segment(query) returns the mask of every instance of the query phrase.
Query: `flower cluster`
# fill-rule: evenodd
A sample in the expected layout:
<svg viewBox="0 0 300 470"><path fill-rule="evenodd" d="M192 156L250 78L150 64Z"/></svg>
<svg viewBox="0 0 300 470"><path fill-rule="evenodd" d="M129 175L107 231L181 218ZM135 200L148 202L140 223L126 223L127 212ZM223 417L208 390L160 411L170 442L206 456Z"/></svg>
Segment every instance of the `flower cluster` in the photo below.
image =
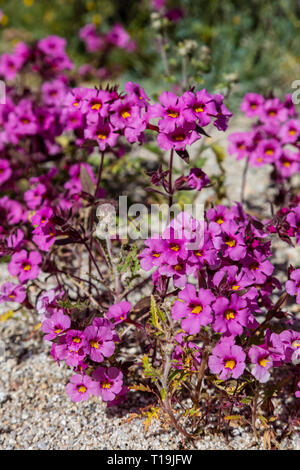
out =
<svg viewBox="0 0 300 470"><path fill-rule="evenodd" d="M300 167L299 139L300 133L300 121L298 118L296 110L288 94L283 102L278 98L270 98L266 99L261 95L254 93L247 93L244 98L241 104L241 110L245 113L248 118L255 118L256 120L253 124L251 130L246 132L236 132L229 135L229 153L236 156L236 160L248 157L250 166L259 167L268 164L273 166L276 180L280 181L288 179L299 171Z"/></svg>
<svg viewBox="0 0 300 470"><path fill-rule="evenodd" d="M289 202L278 210L271 219L267 219L265 222L267 229L270 234L274 234L277 233L281 239L292 245L292 240L295 239L296 243L300 245L300 196L291 198Z"/></svg>
<svg viewBox="0 0 300 470"><path fill-rule="evenodd" d="M241 205L238 203L230 209L220 205L206 211L205 220L200 222L184 213L180 213L165 230L161 236L156 236L145 241L146 247L140 255L140 265L145 271L153 270L152 278L158 292L163 296L171 280L178 293L172 308L172 319L179 323L183 333L173 339L178 343L173 354L175 367L185 364L188 356L192 367L200 363L207 341L215 344L208 359L209 370L223 380L239 378L243 373L251 373L259 382L263 383L269 380L272 368L288 363L298 363L300 351L299 333L286 327L290 321L288 313L280 311L278 316L286 319L282 325L282 332L270 334L270 330L260 331L261 320L266 318L267 313L276 309L271 299L275 292L281 291L281 283L273 275L274 267L269 259L271 255L269 233L265 226L257 220L245 213ZM287 292L299 299L299 292L300 269L295 269L291 273L286 285ZM252 344L256 333L260 333L261 343ZM206 342L201 341L204 334ZM187 351L193 352L187 356Z"/></svg>

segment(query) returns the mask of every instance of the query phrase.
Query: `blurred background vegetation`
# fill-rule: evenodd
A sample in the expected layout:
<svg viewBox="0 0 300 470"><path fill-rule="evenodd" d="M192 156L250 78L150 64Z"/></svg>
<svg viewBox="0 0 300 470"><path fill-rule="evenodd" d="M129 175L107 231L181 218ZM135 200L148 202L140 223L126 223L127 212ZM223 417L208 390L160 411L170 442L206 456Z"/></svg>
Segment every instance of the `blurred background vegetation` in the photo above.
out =
<svg viewBox="0 0 300 470"><path fill-rule="evenodd" d="M293 91L291 87L292 81L300 77L299 53L300 49L300 0L171 0L167 2L168 8L182 8L183 16L179 21L163 23L161 28L154 22L152 0L50 0L0 0L0 29L1 35L0 52L9 52L18 40L31 41L53 34L65 37L68 42L67 50L76 65L88 64L96 55L86 52L84 44L78 36L80 28L89 23L93 23L99 28L99 32L106 33L117 21L123 25L137 45L135 52L129 53L121 49L114 50L109 58L110 64L121 64L122 72L120 78L121 83L130 80L142 83L150 94L161 92L166 87L171 88L180 78L182 71L182 56L180 48L186 39L196 41L197 50L193 52L193 56L187 55L187 72L189 76L189 84L201 85L211 91L222 88L228 81L236 84L230 101L234 111L244 93L250 91L268 94L271 90L282 96ZM169 61L170 72L166 75L158 45L161 37L167 41L165 50ZM189 73L189 65L193 65L193 71Z"/></svg>

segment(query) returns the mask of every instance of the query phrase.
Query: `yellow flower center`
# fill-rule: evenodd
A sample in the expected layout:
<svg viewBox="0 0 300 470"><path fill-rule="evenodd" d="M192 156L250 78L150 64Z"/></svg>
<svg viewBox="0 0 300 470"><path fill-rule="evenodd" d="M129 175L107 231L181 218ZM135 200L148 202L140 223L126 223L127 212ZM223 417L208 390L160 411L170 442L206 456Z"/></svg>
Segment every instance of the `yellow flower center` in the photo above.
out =
<svg viewBox="0 0 300 470"><path fill-rule="evenodd" d="M232 370L235 366L236 365L236 361L232 359L228 360L227 360L225 364L225 368L230 369Z"/></svg>
<svg viewBox="0 0 300 470"><path fill-rule="evenodd" d="M94 348L99 349L99 345L97 341L95 340L91 340L90 343L91 347Z"/></svg>
<svg viewBox="0 0 300 470"><path fill-rule="evenodd" d="M57 334L58 334L63 330L60 328L57 329L53 331Z"/></svg>
<svg viewBox="0 0 300 470"><path fill-rule="evenodd" d="M75 343L80 343L81 339L77 337L74 337L72 341Z"/></svg>
<svg viewBox="0 0 300 470"><path fill-rule="evenodd" d="M258 157L257 160L257 162L262 162L263 160L263 158L262 157Z"/></svg>
<svg viewBox="0 0 300 470"><path fill-rule="evenodd" d="M274 154L274 150L272 149L268 149L265 151L266 155L273 155Z"/></svg>
<svg viewBox="0 0 300 470"><path fill-rule="evenodd" d="M102 106L103 105L99 102L95 103L93 103L91 107L92 110L99 110Z"/></svg>
<svg viewBox="0 0 300 470"><path fill-rule="evenodd" d="M152 252L152 256L157 258L160 257L160 253L156 252Z"/></svg>
<svg viewBox="0 0 300 470"><path fill-rule="evenodd" d="M131 116L131 115L128 110L124 110L121 112L121 116L125 119Z"/></svg>
<svg viewBox="0 0 300 470"><path fill-rule="evenodd" d="M73 103L73 106L76 107L79 105L79 102L77 101Z"/></svg>
<svg viewBox="0 0 300 470"><path fill-rule="evenodd" d="M31 269L31 265L30 264L26 264L24 267L24 271L30 271Z"/></svg>
<svg viewBox="0 0 300 470"><path fill-rule="evenodd" d="M29 122L29 120L25 118L24 118L20 121L24 124L28 124Z"/></svg>
<svg viewBox="0 0 300 470"><path fill-rule="evenodd" d="M196 251L194 252L196 256L200 257L204 254L200 251Z"/></svg>
<svg viewBox="0 0 300 470"><path fill-rule="evenodd" d="M81 385L78 389L79 392L81 393L85 393L87 389L84 385Z"/></svg>
<svg viewBox="0 0 300 470"><path fill-rule="evenodd" d="M9 298L14 299L15 297L15 295L14 294L11 294L10 293Z"/></svg>
<svg viewBox="0 0 300 470"><path fill-rule="evenodd" d="M216 224L217 223L220 225L224 223L224 220L221 218L219 218L216 220Z"/></svg>
<svg viewBox="0 0 300 470"><path fill-rule="evenodd" d="M107 381L105 381L101 383L101 387L107 389L111 388L111 384Z"/></svg>
<svg viewBox="0 0 300 470"><path fill-rule="evenodd" d="M290 165L292 164L288 161L283 161L283 166L288 167L292 166Z"/></svg>
<svg viewBox="0 0 300 470"><path fill-rule="evenodd" d="M276 111L272 110L270 110L268 114L270 116L276 116L277 112L276 114Z"/></svg>
<svg viewBox="0 0 300 470"><path fill-rule="evenodd" d="M250 105L251 109L256 109L257 108L257 104L253 103Z"/></svg>
<svg viewBox="0 0 300 470"><path fill-rule="evenodd" d="M295 136L296 130L294 129L290 129L289 131L289 135L293 136L294 134Z"/></svg>
<svg viewBox="0 0 300 470"><path fill-rule="evenodd" d="M299 348L300 346L300 341L298 340L297 340L293 342L292 345L294 348Z"/></svg>

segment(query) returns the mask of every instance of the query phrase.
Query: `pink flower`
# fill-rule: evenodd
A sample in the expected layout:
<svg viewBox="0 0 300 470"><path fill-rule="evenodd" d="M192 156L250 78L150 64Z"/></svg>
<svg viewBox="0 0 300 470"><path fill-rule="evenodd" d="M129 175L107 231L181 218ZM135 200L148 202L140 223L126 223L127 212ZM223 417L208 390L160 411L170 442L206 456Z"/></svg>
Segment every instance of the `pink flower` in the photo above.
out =
<svg viewBox="0 0 300 470"><path fill-rule="evenodd" d="M9 161L5 159L0 159L0 186L8 180L9 180L12 174L12 170L9 164Z"/></svg>
<svg viewBox="0 0 300 470"><path fill-rule="evenodd" d="M29 280L35 279L38 277L40 270L39 265L42 261L42 258L39 252L35 251L28 253L24 250L13 254L10 262L8 268L9 273L13 276L18 276L19 282L24 283Z"/></svg>
<svg viewBox="0 0 300 470"><path fill-rule="evenodd" d="M258 345L253 345L250 349L248 353L249 358L253 365L251 372L252 374L259 382L264 383L268 381L270 377L269 369L273 366L273 360L268 350L262 347L256 346Z"/></svg>
<svg viewBox="0 0 300 470"><path fill-rule="evenodd" d="M110 328L103 326L104 327L88 326L84 331L85 340L84 347L85 352L90 355L91 359L96 362L101 362L105 359L103 358L112 356L115 350L115 345L113 339L113 334Z"/></svg>
<svg viewBox="0 0 300 470"><path fill-rule="evenodd" d="M181 322L181 326L183 330L190 334L197 334L200 330L201 326L205 326L211 323L213 321L211 304L216 298L210 290L201 288L198 293L193 285L187 284L183 290L178 295L178 300L175 301L172 311L172 317L176 320L183 319Z"/></svg>
<svg viewBox="0 0 300 470"><path fill-rule="evenodd" d="M50 318L45 319L42 324L42 332L47 333L43 339L50 341L54 339L68 330L71 324L70 316L64 315L61 311L53 314Z"/></svg>
<svg viewBox="0 0 300 470"><path fill-rule="evenodd" d="M210 184L210 180L206 174L199 168L192 168L189 175L188 176L187 182L190 187L197 190L197 191L201 191L204 187Z"/></svg>
<svg viewBox="0 0 300 470"><path fill-rule="evenodd" d="M195 123L184 122L182 126L176 128L172 131L167 133L163 132L159 132L157 139L158 145L164 150L169 150L173 148L177 151L184 150L186 146L191 145L202 137L195 131Z"/></svg>
<svg viewBox="0 0 300 470"><path fill-rule="evenodd" d="M92 376L98 383L103 401L110 401L115 400L117 395L121 392L123 385L123 375L121 371L115 367L103 368L105 367L99 367L93 372Z"/></svg>

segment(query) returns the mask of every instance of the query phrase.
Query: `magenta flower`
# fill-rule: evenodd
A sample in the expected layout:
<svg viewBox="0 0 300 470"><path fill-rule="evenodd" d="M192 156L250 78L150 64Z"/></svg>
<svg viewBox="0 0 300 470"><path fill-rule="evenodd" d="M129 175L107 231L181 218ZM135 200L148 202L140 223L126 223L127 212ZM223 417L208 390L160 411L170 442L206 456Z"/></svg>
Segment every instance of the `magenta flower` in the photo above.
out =
<svg viewBox="0 0 300 470"><path fill-rule="evenodd" d="M123 375L121 371L115 367L103 368L105 367L99 367L93 372L92 377L97 381L103 401L110 401L115 400L116 396L121 392L123 385Z"/></svg>
<svg viewBox="0 0 300 470"><path fill-rule="evenodd" d="M165 259L165 252L166 244L165 240L161 239L154 238L145 240L146 247L139 256L140 264L142 269L146 271L150 270L156 266L160 266L164 263Z"/></svg>
<svg viewBox="0 0 300 470"><path fill-rule="evenodd" d="M290 119L282 125L279 133L279 137L281 138L284 143L296 143L300 135L300 120L298 119Z"/></svg>
<svg viewBox="0 0 300 470"><path fill-rule="evenodd" d="M246 254L247 250L244 240L243 234L238 230L240 230L239 226L230 220L225 222L222 225L222 233L214 238L213 242L216 249L222 249L222 255L229 258L234 261L240 260L244 258Z"/></svg>
<svg viewBox="0 0 300 470"><path fill-rule="evenodd" d="M29 209L37 209L41 204L44 196L47 190L45 185L41 183L38 183L34 188L27 190L24 194L24 199Z"/></svg>
<svg viewBox="0 0 300 470"><path fill-rule="evenodd" d="M269 369L273 366L273 360L268 350L257 345L253 345L249 350L248 355L253 366L251 370L252 375L256 378L259 382L264 383L268 381L270 377Z"/></svg>
<svg viewBox="0 0 300 470"><path fill-rule="evenodd" d="M187 240L183 237L181 238L177 238L177 234L172 227L167 227L164 231L162 236L165 241L164 251L166 264L167 263L171 265L175 265L179 259L184 260L188 258L188 252L185 246Z"/></svg>
<svg viewBox="0 0 300 470"><path fill-rule="evenodd" d="M39 252L35 251L28 253L24 250L13 254L10 262L8 268L9 273L13 276L18 276L19 282L24 283L29 280L37 278L39 274L40 270L39 265L42 262L42 258Z"/></svg>
<svg viewBox="0 0 300 470"><path fill-rule="evenodd" d="M115 350L115 345L113 339L113 335L111 329L107 327L88 326L84 331L85 340L84 347L86 353L90 355L91 359L96 362L101 362L105 359L103 358L112 356Z"/></svg>
<svg viewBox="0 0 300 470"><path fill-rule="evenodd" d="M21 204L18 202L8 198L8 196L3 196L5 197L0 198L0 208L1 224L5 225L5 221L9 225L17 224L18 223L22 220L23 214L23 210Z"/></svg>
<svg viewBox="0 0 300 470"><path fill-rule="evenodd" d="M289 151L288 149L283 149L283 150L279 158L275 163L275 167L277 171L281 178L289 178L294 174L298 173L300 168L300 157L299 153Z"/></svg>
<svg viewBox="0 0 300 470"><path fill-rule="evenodd" d="M10 282L5 282L7 283L2 284L0 290L0 303L5 302L10 302L8 301L14 302L21 303L25 300L26 296L26 291L24 287Z"/></svg>
<svg viewBox="0 0 300 470"><path fill-rule="evenodd" d="M250 148L252 139L251 138L251 133L247 132L237 132L235 133L231 133L228 137L229 144L228 149L230 155L235 154L237 154L236 159L238 160L243 158L249 155Z"/></svg>
<svg viewBox="0 0 300 470"><path fill-rule="evenodd" d="M21 68L23 64L23 61L20 56L16 56L18 55L4 53L4 54L1 55L0 62L0 76L3 76L7 81L14 80L14 79Z"/></svg>
<svg viewBox="0 0 300 470"><path fill-rule="evenodd" d="M298 386L298 390L295 392L295 396L298 398L300 398L300 380L297 385Z"/></svg>
<svg viewBox="0 0 300 470"><path fill-rule="evenodd" d="M79 87L77 88L73 88L67 95L65 99L65 105L67 110L70 106L70 108L73 109L80 111L84 104L86 107L86 103L85 99L88 93L89 93L89 89L83 87Z"/></svg>
<svg viewBox="0 0 300 470"><path fill-rule="evenodd" d="M197 370L201 363L201 349L196 343L186 340L186 336L184 333L180 333L173 337L176 345L173 352L172 356L172 360L174 367L181 370L184 366L190 368L188 369Z"/></svg>
<svg viewBox="0 0 300 470"><path fill-rule="evenodd" d="M210 357L209 356L208 363L209 367L212 373L218 374L221 380L226 380L232 377L236 379L242 375L244 371L245 367L245 363L246 355L241 347L234 344L233 340L230 338L224 338L215 346Z"/></svg>
<svg viewBox="0 0 300 470"><path fill-rule="evenodd" d="M75 402L86 401L92 395L98 396L100 392L99 385L96 381L92 380L89 376L85 375L77 374L71 377L69 382L66 387L66 393L70 396L71 400Z"/></svg>
<svg viewBox="0 0 300 470"><path fill-rule="evenodd" d="M209 230L215 235L217 235L221 233L222 229L222 224L228 220L232 217L228 208L222 205L218 205L215 207L207 210L206 212L206 216L209 222Z"/></svg>
<svg viewBox="0 0 300 470"><path fill-rule="evenodd" d="M257 254L256 258L248 257L244 260L245 264L243 269L249 280L253 282L253 284L263 284L266 280L269 275L270 277L274 270L274 267L270 261L265 259L265 256Z"/></svg>
<svg viewBox="0 0 300 470"><path fill-rule="evenodd" d="M9 180L12 174L12 170L9 164L9 161L5 159L0 159L0 187L4 183Z"/></svg>
<svg viewBox="0 0 300 470"><path fill-rule="evenodd" d="M185 107L185 103L183 97L179 97L171 92L165 91L160 95L159 100L160 103L157 103L151 106L149 112L149 118L161 118L158 123L159 130L164 133L169 134L173 133L177 127L181 127L185 124L185 119L183 115L183 110ZM191 128L195 128L195 125L191 127Z"/></svg>
<svg viewBox="0 0 300 470"><path fill-rule="evenodd" d="M280 100L279 98L273 98L265 101L260 114L260 120L266 122L275 122L279 121L281 122L286 120L288 116L288 111L287 109Z"/></svg>
<svg viewBox="0 0 300 470"><path fill-rule="evenodd" d="M127 95L122 100L121 98L117 99L111 104L110 109L113 113L110 117L110 121L113 126L117 129L123 129L129 125L135 125L137 121L141 121L140 112L140 107L136 105L135 100L131 98L131 97Z"/></svg>
<svg viewBox="0 0 300 470"><path fill-rule="evenodd" d="M95 24L86 24L85 26L81 28L79 32L79 36L84 42L86 47L89 52L95 52L102 48L105 44L105 40L104 37L100 36L97 32Z"/></svg>
<svg viewBox="0 0 300 470"><path fill-rule="evenodd" d="M128 94L133 101L134 101L137 106L143 107L148 104L149 100L150 100L145 91L139 84L132 82L127 82L125 85L125 89Z"/></svg>
<svg viewBox="0 0 300 470"><path fill-rule="evenodd" d="M197 294L195 286L188 284L178 295L179 300L176 300L172 309L172 317L176 320L182 319L181 324L182 329L188 333L195 335L200 331L201 326L205 326L211 323L213 321L211 304L216 298L210 290L201 288Z"/></svg>
<svg viewBox="0 0 300 470"><path fill-rule="evenodd" d="M129 388L127 386L123 386L120 392L116 395L115 396L114 400L110 401L107 402L107 407L110 408L110 407L119 405L124 401L126 397L128 392L129 392Z"/></svg>
<svg viewBox="0 0 300 470"><path fill-rule="evenodd" d="M49 318L50 317L55 313L57 313L60 309L59 305L58 305L57 301L62 298L63 294L63 292L59 292L55 289L51 289L41 294L38 298L36 306L36 311L37 309L38 314Z"/></svg>
<svg viewBox="0 0 300 470"><path fill-rule="evenodd" d="M106 314L106 317L111 321L113 321L114 325L118 324L122 322L127 319L129 313L132 307L131 303L126 301L123 301L118 303L111 306Z"/></svg>
<svg viewBox="0 0 300 470"><path fill-rule="evenodd" d="M205 126L209 124L211 120L210 116L214 116L217 114L215 102L213 101L213 97L204 89L196 92L196 95L192 92L189 91L184 93L182 97L182 100L185 105L185 107L182 114L187 121L192 122L198 121L198 123L201 127Z"/></svg>
<svg viewBox="0 0 300 470"><path fill-rule="evenodd" d="M50 318L45 319L42 324L42 332L47 333L43 339L50 341L54 339L68 330L71 324L70 316L64 315L61 311L53 314Z"/></svg>
<svg viewBox="0 0 300 470"><path fill-rule="evenodd" d="M292 229L294 229L294 236L296 237L296 241L299 245L300 243L300 206L297 206L292 209L287 216L286 219ZM1 204L1 199L0 201L0 206Z"/></svg>
<svg viewBox="0 0 300 470"><path fill-rule="evenodd" d="M87 114L87 121L89 125L97 123L99 114L103 118L108 116L109 106L108 102L112 99L111 95L108 91L102 90L93 89L89 89L85 95L84 101L81 108L81 112Z"/></svg>
<svg viewBox="0 0 300 470"><path fill-rule="evenodd" d="M213 323L213 327L215 331L220 333L224 333L229 336L236 336L242 334L244 329L248 324L250 313L247 307L247 301L235 293L231 295L230 299L223 297L219 297L214 303L212 307L215 315L215 319Z"/></svg>
<svg viewBox="0 0 300 470"><path fill-rule="evenodd" d="M200 191L206 186L210 184L210 180L206 174L199 168L191 168L189 176L188 174L187 182L190 187L199 191Z"/></svg>
<svg viewBox="0 0 300 470"><path fill-rule="evenodd" d="M114 128L106 121L103 118L99 117L94 125L89 127L85 129L84 134L86 139L94 139L96 140L101 151L103 151L108 147L114 147L118 141L119 135L118 133L114 132Z"/></svg>
<svg viewBox="0 0 300 470"><path fill-rule="evenodd" d="M217 118L216 121L215 119L214 126L218 128L217 129L221 131L225 131L227 129L229 120L232 115L232 114L224 104L224 102L223 104L224 96L220 94L214 94L213 96L213 100L217 111L211 114Z"/></svg>
<svg viewBox="0 0 300 470"><path fill-rule="evenodd" d="M129 34L128 33L121 24L117 23L116 23L108 33L106 36L106 40L111 44L115 46L126 50L132 53L135 49L135 44L131 39Z"/></svg>
<svg viewBox="0 0 300 470"><path fill-rule="evenodd" d="M291 295L292 296L296 296L296 300L299 305L300 303L300 269L296 269L292 271L290 275L290 279L287 281L285 285L287 293Z"/></svg>
<svg viewBox="0 0 300 470"><path fill-rule="evenodd" d="M50 82L44 82L42 86L43 99L45 104L50 105L54 105L58 106L62 104L64 100L66 93L66 86L61 80L57 79Z"/></svg>
<svg viewBox="0 0 300 470"><path fill-rule="evenodd" d="M278 348L279 344L280 344L283 355L282 359L286 362L292 362L297 365L300 361L300 333L296 331L290 330L284 330L278 335L279 337L275 344ZM272 334L271 338L274 342L274 338L275 334Z"/></svg>

